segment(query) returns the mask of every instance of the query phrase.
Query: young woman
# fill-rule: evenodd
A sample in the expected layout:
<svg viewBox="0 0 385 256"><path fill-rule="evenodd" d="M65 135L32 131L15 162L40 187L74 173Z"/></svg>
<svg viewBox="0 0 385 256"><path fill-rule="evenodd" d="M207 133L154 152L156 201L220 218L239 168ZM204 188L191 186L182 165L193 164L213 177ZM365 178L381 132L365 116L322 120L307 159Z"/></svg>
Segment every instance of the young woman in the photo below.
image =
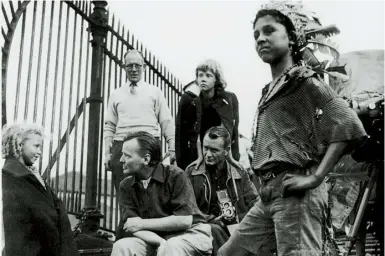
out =
<svg viewBox="0 0 385 256"><path fill-rule="evenodd" d="M267 4L257 13L253 26L256 50L260 58L270 66L273 80L262 90L262 97L259 103L253 142L253 156L252 167L261 182L259 193L261 199L250 210L226 244L221 247L218 255L247 255L251 253L258 255L272 255L272 251L277 250L277 255L323 255L325 234L326 213L328 202L327 191L324 181L325 177L353 141L363 138L366 134L362 125L356 114L348 106L343 99L338 97L333 90L320 79L316 72L306 66L301 66L301 57L300 50L306 43L303 29L308 24L301 5L285 1Z"/></svg>
<svg viewBox="0 0 385 256"><path fill-rule="evenodd" d="M178 166L184 170L194 161L197 167L203 162L201 143L206 132L210 127L223 125L229 132L232 139L231 150L232 152L230 162L239 161L238 129L239 120L238 105L238 100L234 93L225 90L226 84L219 63L213 60L207 60L199 64L196 70L196 81L187 87L179 103L178 111L176 121L176 158Z"/></svg>
<svg viewBox="0 0 385 256"><path fill-rule="evenodd" d="M43 180L38 171L33 165L40 156L43 137L43 130L39 126L23 124L21 125L13 125L4 129L2 140L2 151L5 162L2 171L3 201L3 213L5 246L4 251L5 255L29 255L74 256L79 255L74 241L67 213L63 204Z"/></svg>

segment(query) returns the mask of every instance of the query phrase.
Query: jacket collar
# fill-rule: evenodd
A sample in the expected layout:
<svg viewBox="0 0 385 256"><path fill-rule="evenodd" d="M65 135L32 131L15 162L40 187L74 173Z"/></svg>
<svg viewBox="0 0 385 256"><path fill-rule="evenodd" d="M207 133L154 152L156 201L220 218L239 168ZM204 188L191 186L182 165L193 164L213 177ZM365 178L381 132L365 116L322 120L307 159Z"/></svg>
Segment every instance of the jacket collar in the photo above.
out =
<svg viewBox="0 0 385 256"><path fill-rule="evenodd" d="M3 172L5 172L16 177L22 177L30 175L34 175L27 169L27 167L22 164L16 157L9 157L7 158L6 159L3 168Z"/></svg>
<svg viewBox="0 0 385 256"><path fill-rule="evenodd" d="M186 87L184 89L184 91L189 93L197 97L198 96L200 95L200 89L198 85L197 85L195 81L190 82L187 86L186 84Z"/></svg>
<svg viewBox="0 0 385 256"><path fill-rule="evenodd" d="M241 179L241 175L240 175L238 170L237 169L237 168L232 165L226 160L227 170L227 171L228 178L231 178L231 175L229 171L230 170L235 180L236 179ZM197 170L193 169L191 173L192 176L201 175L207 175L207 170L205 164L203 163Z"/></svg>
<svg viewBox="0 0 385 256"><path fill-rule="evenodd" d="M157 180L159 182L164 183L165 181L165 169L162 163L158 163L158 164L155 168L152 174L151 179ZM140 181L141 180L138 180L134 177L132 180L131 186L132 186L136 183Z"/></svg>

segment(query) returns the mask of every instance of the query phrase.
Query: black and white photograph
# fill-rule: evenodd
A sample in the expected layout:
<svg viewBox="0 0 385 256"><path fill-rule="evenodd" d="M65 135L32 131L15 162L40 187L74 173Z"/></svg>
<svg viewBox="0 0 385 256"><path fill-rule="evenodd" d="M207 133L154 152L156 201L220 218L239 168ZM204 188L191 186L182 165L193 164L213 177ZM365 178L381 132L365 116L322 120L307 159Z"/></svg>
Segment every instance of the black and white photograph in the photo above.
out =
<svg viewBox="0 0 385 256"><path fill-rule="evenodd" d="M140 0L75 1L53 0L1 0L1 8L2 148L0 194L0 247L3 256L312 256L384 256L384 95L385 1L381 0Z"/></svg>

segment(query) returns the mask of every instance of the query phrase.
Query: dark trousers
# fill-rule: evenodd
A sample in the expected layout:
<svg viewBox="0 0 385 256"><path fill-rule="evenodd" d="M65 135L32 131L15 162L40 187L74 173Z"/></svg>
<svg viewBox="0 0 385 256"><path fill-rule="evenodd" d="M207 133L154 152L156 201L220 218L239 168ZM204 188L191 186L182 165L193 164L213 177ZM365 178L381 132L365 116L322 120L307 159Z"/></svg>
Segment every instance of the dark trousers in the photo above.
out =
<svg viewBox="0 0 385 256"><path fill-rule="evenodd" d="M123 141L113 141L111 151L111 161L112 177L116 191L117 195L119 192L119 186L120 182L124 179L123 168L122 164L120 163L120 159L122 155L122 149Z"/></svg>
<svg viewBox="0 0 385 256"><path fill-rule="evenodd" d="M213 251L212 255L215 256L217 255L217 252L219 249L229 238L230 237L226 230L219 225L218 224L210 223L212 233L213 241Z"/></svg>

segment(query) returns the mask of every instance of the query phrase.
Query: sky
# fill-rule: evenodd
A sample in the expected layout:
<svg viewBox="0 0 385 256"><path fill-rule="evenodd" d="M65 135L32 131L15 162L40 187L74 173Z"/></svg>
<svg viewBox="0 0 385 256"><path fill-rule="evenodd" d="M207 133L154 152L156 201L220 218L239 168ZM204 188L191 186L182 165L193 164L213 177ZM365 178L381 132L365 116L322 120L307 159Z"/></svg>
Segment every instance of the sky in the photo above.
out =
<svg viewBox="0 0 385 256"><path fill-rule="evenodd" d="M252 21L261 4L257 1L142 1L110 1L108 8L140 41L166 65L171 72L185 84L193 80L195 67L202 61L208 58L217 60L223 68L229 91L235 92L240 103L240 132L247 137L250 136L253 117L262 87L271 80L269 67L260 60L255 52L252 27ZM6 97L10 106L7 110L12 124L15 97L22 103L26 100L32 102L37 86L42 87L45 81L49 81L48 97L48 105L52 108L53 103L57 103L56 108L60 105L60 112L64 113L63 117L56 114L56 119L64 119L62 133L66 127L66 120L70 118L76 107L76 100L60 103L68 95L70 74L71 64L67 64L67 73L58 74L57 83L53 78L53 67L55 60L51 60L49 80L45 80L47 56L56 56L56 36L57 30L53 30L52 52L48 51L48 39L42 43L42 60L37 62L38 43L30 48L32 8L30 3L27 13L25 46L23 52L19 50L21 25L19 22L11 50L7 81L8 87ZM323 25L336 24L342 32L336 39L341 53L369 49L384 49L384 1L316 1L304 0L305 5L311 10L317 13ZM65 169L78 170L80 165L86 165L85 159L82 163L72 161L78 152L72 149L75 139L71 134L71 148L62 151L62 159L67 155L69 167L61 160L60 173ZM37 112L38 120L42 119L43 100L35 102L33 110L23 106L17 119L22 119L25 114L31 121L33 112ZM21 83L20 95L16 95L15 84L20 75ZM32 80L31 98L25 97L29 94L25 86ZM62 136L57 130L57 124L53 122L55 138ZM37 36L42 24L38 15L36 30ZM82 82L88 73L79 71L79 78ZM72 33L70 30L68 55L71 51ZM55 97L50 96L54 87L60 90ZM56 7L54 23L58 24L58 7ZM23 64L19 66L19 55L25 56ZM46 123L47 128L53 119L47 112L48 119ZM47 2L47 15L50 9L50 2ZM48 155L48 149L46 145L43 152ZM62 45L59 56L64 56ZM1 36L0 44L4 46L4 40ZM43 22L48 24L48 14ZM28 60L34 60L32 66ZM8 3L5 7L9 13ZM38 5L38 14L40 9L42 5ZM36 63L41 63L40 69ZM39 94L44 94L42 88ZM2 19L1 26L5 25ZM45 163L49 160L46 156ZM46 24L45 33L48 29Z"/></svg>
<svg viewBox="0 0 385 256"><path fill-rule="evenodd" d="M108 1L108 8L125 26L132 33L167 66L170 71L185 84L193 80L196 66L202 61L209 58L217 60L222 66L228 85L227 89L235 93L240 103L240 124L239 129L246 137L250 136L253 117L262 87L270 81L271 77L269 66L260 60L254 48L252 25L253 20L262 2L258 1L215 1ZM384 1L312 1L304 1L306 7L317 14L324 26L332 24L336 24L342 33L334 38L339 47L340 53L369 49L384 49Z"/></svg>

